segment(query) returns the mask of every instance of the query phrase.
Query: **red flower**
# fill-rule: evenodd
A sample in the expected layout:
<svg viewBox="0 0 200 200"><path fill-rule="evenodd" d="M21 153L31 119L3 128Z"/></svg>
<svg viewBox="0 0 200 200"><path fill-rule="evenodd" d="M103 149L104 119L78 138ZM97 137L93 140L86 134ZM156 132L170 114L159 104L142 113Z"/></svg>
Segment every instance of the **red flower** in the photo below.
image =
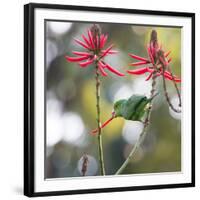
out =
<svg viewBox="0 0 200 200"><path fill-rule="evenodd" d="M98 25L93 25L90 30L87 31L87 35L86 37L83 33L82 36L83 41L79 40L80 39L75 39L75 42L81 46L87 51L83 52L73 51L72 52L76 57L65 56L66 60L70 62L77 62L80 66L81 67L87 67L93 63L97 64L98 68L98 70L102 76L106 76L108 75L106 71L104 70L106 69L119 76L124 76L124 74L120 72L106 63L105 63L103 59L108 55L115 54L118 52L114 50L112 50L113 45L110 45L108 48L104 49L108 36L100 33L100 29L96 26Z"/></svg>
<svg viewBox="0 0 200 200"><path fill-rule="evenodd" d="M180 80L177 76L173 76L173 78L171 74L168 70L167 72L167 68L172 59L170 57L168 60L168 57L170 53L170 51L165 53L164 52L162 49L162 47L158 45L157 40L152 40L147 48L147 50L149 58L145 58L132 54L130 54L128 55L135 59L139 61L137 62L131 63L130 66L138 66L145 65L145 67L133 70L127 70L128 73L131 74L139 75L147 73L149 73L148 78L147 76L146 81L150 79L152 76L154 72L156 72L156 76L158 76L162 75L163 69L163 65L165 68L164 73L164 77L169 80L173 80L176 82L181 82L181 78Z"/></svg>

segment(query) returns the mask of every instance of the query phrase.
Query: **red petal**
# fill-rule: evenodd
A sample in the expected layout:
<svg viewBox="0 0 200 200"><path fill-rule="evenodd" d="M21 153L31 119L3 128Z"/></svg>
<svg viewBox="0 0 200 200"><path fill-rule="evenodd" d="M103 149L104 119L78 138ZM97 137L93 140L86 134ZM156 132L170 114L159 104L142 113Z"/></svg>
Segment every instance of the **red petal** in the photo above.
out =
<svg viewBox="0 0 200 200"><path fill-rule="evenodd" d="M177 78L175 78L174 81L177 82L181 82L181 79Z"/></svg>
<svg viewBox="0 0 200 200"><path fill-rule="evenodd" d="M90 56L93 55L87 52L84 52L72 51L73 54L80 56Z"/></svg>
<svg viewBox="0 0 200 200"><path fill-rule="evenodd" d="M80 66L82 67L86 67L91 64L93 63L93 59L90 59L84 62L79 63Z"/></svg>
<svg viewBox="0 0 200 200"><path fill-rule="evenodd" d="M106 64L105 67L106 68L112 72L119 76L124 76L126 75L122 73L112 67L108 64Z"/></svg>
<svg viewBox="0 0 200 200"><path fill-rule="evenodd" d="M107 54L115 54L119 52L115 50L109 50L111 51L107 52ZM103 53L106 51L104 50L100 51Z"/></svg>
<svg viewBox="0 0 200 200"><path fill-rule="evenodd" d="M101 57L102 57L106 56L111 49L112 49L113 45L110 45L104 52Z"/></svg>
<svg viewBox="0 0 200 200"><path fill-rule="evenodd" d="M166 52L164 55L165 57L169 57L167 56L172 52L170 51Z"/></svg>
<svg viewBox="0 0 200 200"><path fill-rule="evenodd" d="M127 70L128 73L133 74L140 75L145 73L149 71L148 70L145 66L145 68L142 68L134 70Z"/></svg>
<svg viewBox="0 0 200 200"><path fill-rule="evenodd" d="M99 64L100 64L102 68L105 68L106 66L105 62L104 64L100 59L98 63Z"/></svg>
<svg viewBox="0 0 200 200"><path fill-rule="evenodd" d="M155 70L153 69L152 69L148 67L147 66L147 71L151 73Z"/></svg>
<svg viewBox="0 0 200 200"><path fill-rule="evenodd" d="M164 77L170 80L173 80L172 76L169 74L165 72L164 75ZM174 81L177 82L181 82L181 79L174 77Z"/></svg>
<svg viewBox="0 0 200 200"><path fill-rule="evenodd" d="M90 30L88 30L88 35L89 39L92 49L95 49L95 46L93 40L94 42L92 34Z"/></svg>
<svg viewBox="0 0 200 200"><path fill-rule="evenodd" d="M103 35L103 33L100 38L100 48L103 48L107 40L108 36L107 35Z"/></svg>
<svg viewBox="0 0 200 200"><path fill-rule="evenodd" d="M65 56L66 59L70 62L76 62L84 60L88 58L88 56L77 57L73 57Z"/></svg>
<svg viewBox="0 0 200 200"><path fill-rule="evenodd" d="M140 61L142 62L138 62L129 64L131 66L138 66L146 64L148 64L148 62L144 61Z"/></svg>
<svg viewBox="0 0 200 200"><path fill-rule="evenodd" d="M171 73L167 71L166 71L163 73L169 76L171 76ZM162 71L164 70L162 69L161 67ZM176 77L175 75L174 77Z"/></svg>
<svg viewBox="0 0 200 200"><path fill-rule="evenodd" d="M132 54L130 54L128 55L135 59L147 62L149 62L149 60L145 58Z"/></svg>
<svg viewBox="0 0 200 200"><path fill-rule="evenodd" d="M91 45L87 38L82 34L82 37L88 46L90 47Z"/></svg>
<svg viewBox="0 0 200 200"><path fill-rule="evenodd" d="M167 62L170 63L172 59L173 58L169 58Z"/></svg>
<svg viewBox="0 0 200 200"><path fill-rule="evenodd" d="M165 74L171 77L172 77L171 73L167 71L165 71ZM172 76L176 79L180 79L175 75Z"/></svg>
<svg viewBox="0 0 200 200"><path fill-rule="evenodd" d="M77 39L74 39L77 43L87 49L91 49L90 48L88 45L81 41Z"/></svg>
<svg viewBox="0 0 200 200"><path fill-rule="evenodd" d="M144 80L147 81L152 77L153 73L152 71L147 78Z"/></svg>
<svg viewBox="0 0 200 200"><path fill-rule="evenodd" d="M109 74L106 73L101 65L102 64L98 64L98 68L100 72L102 75L103 76L107 76Z"/></svg>
<svg viewBox="0 0 200 200"><path fill-rule="evenodd" d="M103 45L104 36L105 35L101 34L100 39L100 48L104 47L103 46L102 43Z"/></svg>

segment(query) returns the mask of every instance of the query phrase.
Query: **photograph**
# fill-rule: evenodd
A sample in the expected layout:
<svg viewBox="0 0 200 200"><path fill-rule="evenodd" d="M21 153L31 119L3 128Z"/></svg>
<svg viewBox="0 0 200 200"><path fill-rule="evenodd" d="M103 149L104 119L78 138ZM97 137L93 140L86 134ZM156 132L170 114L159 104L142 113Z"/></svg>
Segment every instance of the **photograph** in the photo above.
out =
<svg viewBox="0 0 200 200"><path fill-rule="evenodd" d="M45 166L46 178L54 178L109 175L146 173L177 172L181 171L181 27L148 26L129 24L105 23L88 23L45 20L45 37L46 51L45 55L46 85L46 161Z"/></svg>
<svg viewBox="0 0 200 200"><path fill-rule="evenodd" d="M193 187L195 183L195 132L194 118L195 114L194 89L195 46L194 23L195 13L127 9L47 4L37 4L31 3L24 6L24 151L24 194L30 197L35 196L44 196L139 190L186 187Z"/></svg>

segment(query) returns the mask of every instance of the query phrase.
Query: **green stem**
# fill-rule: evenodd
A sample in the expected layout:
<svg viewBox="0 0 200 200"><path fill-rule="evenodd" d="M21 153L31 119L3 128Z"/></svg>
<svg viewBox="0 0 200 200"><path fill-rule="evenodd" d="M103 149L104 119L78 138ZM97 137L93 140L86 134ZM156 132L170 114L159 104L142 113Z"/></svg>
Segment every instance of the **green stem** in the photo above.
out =
<svg viewBox="0 0 200 200"><path fill-rule="evenodd" d="M99 78L98 67L96 63L96 102L97 116L97 120L98 136L98 147L99 157L100 171L101 175L105 175L105 170L103 154L103 147L102 140L101 127L100 129L101 124L101 120L100 116L101 112L100 107L100 80Z"/></svg>
<svg viewBox="0 0 200 200"><path fill-rule="evenodd" d="M152 109L152 102L151 102L147 111L147 113L146 118L144 122L144 126L143 130L135 144L132 149L128 156L124 162L121 166L117 171L115 174L117 175L122 173L129 163L132 158L135 154L135 153L144 139L146 135L148 126L149 124L150 117ZM150 98L152 98L153 97L155 92L156 78L156 72L153 73L152 82L152 86Z"/></svg>
<svg viewBox="0 0 200 200"><path fill-rule="evenodd" d="M164 92L166 100L169 106L173 111L177 113L181 113L181 110L180 109L176 109L172 104L170 100L169 94L168 93L165 79L164 74L165 70L165 66L163 64L162 66L163 70L162 71L163 87ZM174 85L176 89L178 95L179 101L179 106L181 106L181 98L180 93L174 79L174 77L171 71L170 72L171 74L173 79Z"/></svg>
<svg viewBox="0 0 200 200"><path fill-rule="evenodd" d="M175 88L179 99L179 107L181 107L182 106L181 95L177 85L175 81L174 76L173 74L170 66L168 66L168 70L170 73L171 74L174 85Z"/></svg>

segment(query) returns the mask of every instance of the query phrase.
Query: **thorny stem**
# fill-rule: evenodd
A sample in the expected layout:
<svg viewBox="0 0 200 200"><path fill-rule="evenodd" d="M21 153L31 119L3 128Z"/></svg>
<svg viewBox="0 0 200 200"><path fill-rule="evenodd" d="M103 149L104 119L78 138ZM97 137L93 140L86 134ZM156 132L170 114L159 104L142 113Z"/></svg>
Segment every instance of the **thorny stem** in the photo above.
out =
<svg viewBox="0 0 200 200"><path fill-rule="evenodd" d="M172 104L170 100L170 98L167 91L166 83L164 75L165 69L165 67L162 63L162 68L163 68L162 72L163 84L164 93L166 98L166 100L168 104L173 111L177 113L181 113L181 110L175 108ZM181 106L181 98L180 93L178 89L177 84L175 82L174 77L172 73L171 68L170 70L168 65L168 68L170 71L174 84L175 87L178 95L179 101L179 106Z"/></svg>
<svg viewBox="0 0 200 200"><path fill-rule="evenodd" d="M115 174L117 175L122 173L126 167L129 163L132 158L135 154L135 153L139 147L146 135L148 126L149 124L150 117L152 109L152 101L151 101L147 111L146 118L144 122L144 126L143 130L135 144L132 149L127 158L121 166L117 171ZM153 72L152 81L152 85L150 86L152 86L150 98L152 98L154 96L156 83L156 71Z"/></svg>
<svg viewBox="0 0 200 200"><path fill-rule="evenodd" d="M100 104L100 79L98 69L98 61L100 60L96 60L95 62L96 72L96 78L95 76L96 82L96 103L97 115L97 119L98 141L98 151L99 157L100 173L101 175L105 175L105 169L104 165L103 150L102 138L101 129L101 118L100 113L101 115ZM93 24L91 28L90 29L92 34L94 38L95 51L94 54L97 55L99 54L100 40L100 34L101 30L99 26L97 24ZM98 40L95 38L98 37Z"/></svg>
<svg viewBox="0 0 200 200"><path fill-rule="evenodd" d="M98 147L99 157L100 171L101 175L105 175L105 170L103 154L103 150L102 137L101 130L100 126L101 128L101 124L100 120L101 122L100 116L101 118L100 113L101 113L100 106L100 82L98 70L98 66L96 63L96 78L95 76L96 82L96 102L97 116L97 120L98 136Z"/></svg>

